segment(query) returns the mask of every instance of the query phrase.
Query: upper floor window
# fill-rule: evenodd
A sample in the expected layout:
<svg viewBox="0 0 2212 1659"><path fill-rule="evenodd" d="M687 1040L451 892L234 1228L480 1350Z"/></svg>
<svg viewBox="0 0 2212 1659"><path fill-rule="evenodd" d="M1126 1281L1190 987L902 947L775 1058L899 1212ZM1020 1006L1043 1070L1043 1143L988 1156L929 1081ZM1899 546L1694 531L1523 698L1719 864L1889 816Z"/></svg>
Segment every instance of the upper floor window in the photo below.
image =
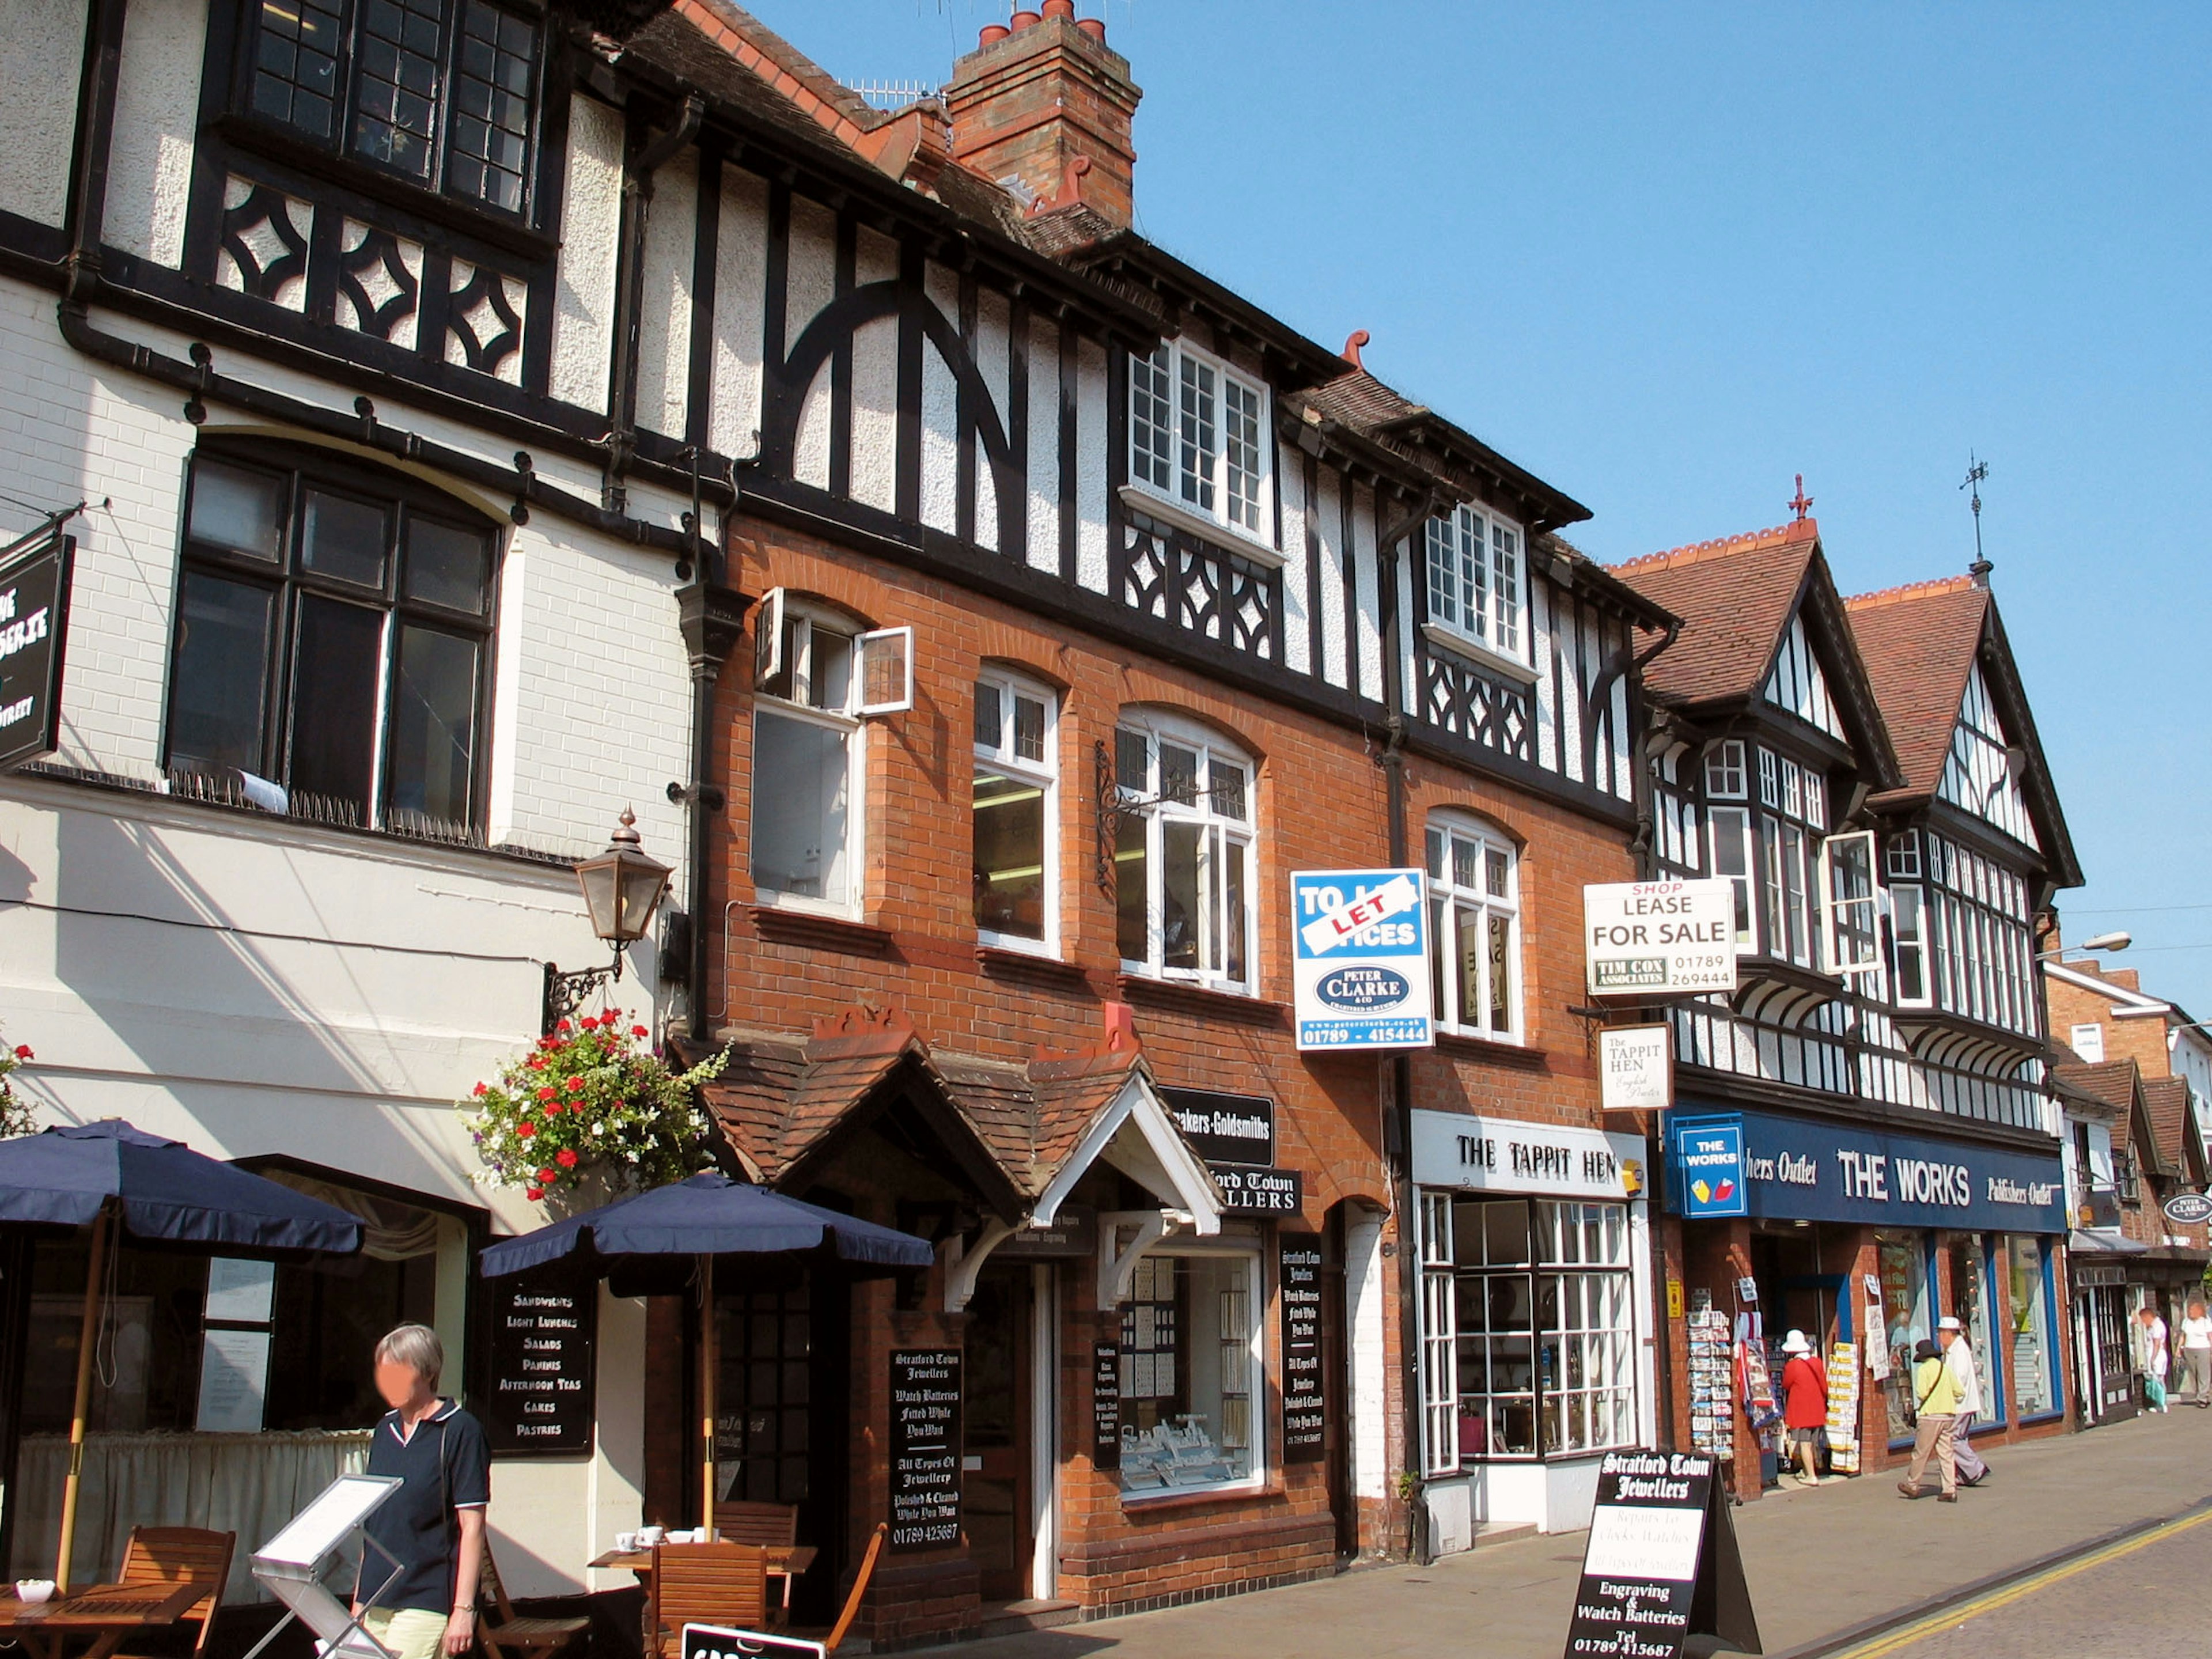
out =
<svg viewBox="0 0 2212 1659"><path fill-rule="evenodd" d="M1139 488L1205 520L1265 542L1273 540L1271 443L1267 388L1193 345L1164 340L1150 356L1129 358L1129 477Z"/></svg>
<svg viewBox="0 0 2212 1659"><path fill-rule="evenodd" d="M1711 744L1705 758L1705 792L1710 799L1743 800L1747 795L1746 744L1742 739L1724 739Z"/></svg>
<svg viewBox="0 0 2212 1659"><path fill-rule="evenodd" d="M1049 947L1056 936L1056 700L1048 690L993 671L979 678L975 687L973 827L974 915L978 933L987 943Z"/></svg>
<svg viewBox="0 0 2212 1659"><path fill-rule="evenodd" d="M539 95L541 32L536 21L484 0L259 0L253 9L246 101L252 112L320 147L371 162L422 185L511 214L524 212Z"/></svg>
<svg viewBox="0 0 2212 1659"><path fill-rule="evenodd" d="M1521 1036L1517 861L1514 845L1498 831L1456 817L1435 820L1428 827L1426 839L1431 931L1437 945L1431 963L1437 1020L1446 1028L1512 1042Z"/></svg>
<svg viewBox="0 0 2212 1659"><path fill-rule="evenodd" d="M1521 532L1514 525L1474 507L1462 503L1448 516L1430 519L1426 526L1427 619L1515 659L1526 659L1525 588Z"/></svg>
<svg viewBox="0 0 2212 1659"><path fill-rule="evenodd" d="M492 632L492 532L432 492L330 461L281 469L203 452L191 468L171 676L167 763L174 770L246 775L277 785L285 811L341 823L435 831L476 826Z"/></svg>
<svg viewBox="0 0 2212 1659"><path fill-rule="evenodd" d="M1929 989L1934 1005L1954 1013L2033 1036L2041 1032L2030 930L2030 894L2024 878L1985 855L1946 836L1923 834L1926 895L1923 920Z"/></svg>
<svg viewBox="0 0 2212 1659"><path fill-rule="evenodd" d="M1203 729L1173 721L1127 719L1115 735L1119 820L1116 834L1117 938L1125 968L1133 971L1199 979L1243 990L1254 983L1253 843L1250 760Z"/></svg>

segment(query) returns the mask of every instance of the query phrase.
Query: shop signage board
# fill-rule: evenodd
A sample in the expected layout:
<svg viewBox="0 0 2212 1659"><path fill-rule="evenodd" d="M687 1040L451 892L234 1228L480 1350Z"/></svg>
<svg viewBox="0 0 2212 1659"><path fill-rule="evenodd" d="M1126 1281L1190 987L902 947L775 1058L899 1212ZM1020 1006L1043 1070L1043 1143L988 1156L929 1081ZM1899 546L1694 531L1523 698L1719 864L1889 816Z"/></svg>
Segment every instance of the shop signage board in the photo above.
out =
<svg viewBox="0 0 2212 1659"><path fill-rule="evenodd" d="M1258 1214L1297 1214L1304 1205L1301 1172L1276 1168L1276 1107L1273 1098L1176 1087L1158 1091L1187 1141L1212 1174L1228 1212Z"/></svg>
<svg viewBox="0 0 2212 1659"><path fill-rule="evenodd" d="M898 1350L890 1353L890 1547L896 1552L955 1547L961 1536L962 1355L957 1351Z"/></svg>
<svg viewBox="0 0 2212 1659"><path fill-rule="evenodd" d="M1291 1463L1317 1462L1324 1456L1326 1428L1322 1321L1322 1241L1317 1234L1283 1231L1279 1237L1283 1362L1284 1462Z"/></svg>
<svg viewBox="0 0 2212 1659"><path fill-rule="evenodd" d="M0 559L0 770L54 752L59 746L60 699L75 540L57 529L23 551Z"/></svg>
<svg viewBox="0 0 2212 1659"><path fill-rule="evenodd" d="M1051 1226L1027 1225L1006 1238L993 1253L995 1260L1026 1260L1087 1259L1095 1256L1097 1246L1097 1212L1087 1206L1065 1202L1059 1206Z"/></svg>
<svg viewBox="0 0 2212 1659"><path fill-rule="evenodd" d="M1101 1342L1094 1345L1092 1382L1092 1463L1100 1471L1118 1471L1120 1465L1120 1349L1116 1343Z"/></svg>
<svg viewBox="0 0 2212 1659"><path fill-rule="evenodd" d="M557 1266L487 1279L493 1326L491 1385L484 1423L489 1451L495 1455L587 1455L592 1450L596 1407L595 1368L597 1282Z"/></svg>
<svg viewBox="0 0 2212 1659"><path fill-rule="evenodd" d="M1630 1195L1626 1166L1644 1155L1644 1142L1638 1136L1514 1120L1416 1109L1413 1114L1413 1176L1419 1185L1571 1198L1619 1200Z"/></svg>
<svg viewBox="0 0 2212 1659"><path fill-rule="evenodd" d="M1735 989L1735 884L1728 878L1584 886L1584 936L1588 989L1592 994L1661 996Z"/></svg>
<svg viewBox="0 0 2212 1659"><path fill-rule="evenodd" d="M1299 1050L1385 1049L1431 1046L1433 1015L1425 872L1416 868L1293 872L1291 878L1296 1041Z"/></svg>
<svg viewBox="0 0 2212 1659"><path fill-rule="evenodd" d="M2162 1206L2163 1212L2168 1219L2179 1225L2200 1224L2212 1219L2212 1197L2203 1194L2179 1193L2168 1199Z"/></svg>
<svg viewBox="0 0 2212 1659"><path fill-rule="evenodd" d="M1722 1214L1859 1224L2020 1233L2060 1233L2067 1230L2065 1189L2059 1158L1836 1123L1749 1112L1678 1115L1670 1125L1667 1156L1670 1201L1678 1213L1692 1218ZM1724 1159L1692 1165L1685 1160L1728 1139L1731 1132L1741 1139L1740 1158L1733 1171ZM1722 1183L1732 1177L1736 1183L1727 1201L1741 1206L1722 1209ZM1697 1196L1699 1179L1708 1187L1707 1199Z"/></svg>
<svg viewBox="0 0 2212 1659"><path fill-rule="evenodd" d="M793 1637L703 1625L685 1625L681 1634L680 1659L823 1659L828 1650L823 1643Z"/></svg>
<svg viewBox="0 0 2212 1659"><path fill-rule="evenodd" d="M1602 1109L1607 1111L1663 1111L1672 1104L1673 1066L1669 1027L1656 1024L1605 1029L1600 1032L1600 1062Z"/></svg>
<svg viewBox="0 0 2212 1659"><path fill-rule="evenodd" d="M1638 1655L1638 1659L1679 1659L1692 1638L1708 1638L1700 1650L1727 1647L1756 1655L1762 1650L1717 1458L1693 1453L1629 1451L1607 1454L1600 1464L1595 1508L1565 1652L1568 1659L1590 1656Z"/></svg>
<svg viewBox="0 0 2212 1659"><path fill-rule="evenodd" d="M1677 1121L1671 1128L1673 1144L1669 1161L1680 1170L1680 1214L1693 1218L1742 1217L1748 1213L1743 1173L1743 1130L1740 1121L1686 1122Z"/></svg>
<svg viewBox="0 0 2212 1659"><path fill-rule="evenodd" d="M1223 1200L1224 1212L1260 1214L1297 1215L1303 1208L1303 1184L1300 1171L1271 1169L1245 1169L1229 1166L1209 1166Z"/></svg>

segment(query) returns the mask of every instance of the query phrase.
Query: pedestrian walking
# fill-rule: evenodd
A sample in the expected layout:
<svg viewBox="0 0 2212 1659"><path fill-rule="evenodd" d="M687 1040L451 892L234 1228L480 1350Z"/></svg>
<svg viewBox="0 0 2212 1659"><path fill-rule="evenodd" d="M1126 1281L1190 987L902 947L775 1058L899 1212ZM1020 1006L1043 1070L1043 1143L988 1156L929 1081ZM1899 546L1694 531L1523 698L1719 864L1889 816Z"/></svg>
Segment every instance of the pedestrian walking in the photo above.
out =
<svg viewBox="0 0 2212 1659"><path fill-rule="evenodd" d="M363 1524L363 1531L391 1553L392 1565L373 1552L364 1558L353 1610L375 1598L362 1626L398 1659L459 1659L476 1641L477 1603L489 1498L488 1446L482 1426L454 1401L437 1395L445 1354L437 1333L420 1324L404 1324L386 1334L374 1350L374 1384L392 1409L374 1430L366 1473L398 1477L404 1482Z"/></svg>
<svg viewBox="0 0 2212 1659"><path fill-rule="evenodd" d="M1823 1483L1819 1469L1819 1458L1827 1417L1827 1389L1825 1371L1802 1331L1791 1328L1782 1343L1785 1359L1781 1381L1784 1395L1784 1424L1795 1457L1802 1470L1792 1475L1800 1486L1816 1486Z"/></svg>
<svg viewBox="0 0 2212 1659"><path fill-rule="evenodd" d="M2137 1317L2142 1365L2146 1379L2145 1395L2150 1408L2162 1413L2169 1410L2166 1384L2170 1365L2168 1327L2154 1305L2147 1304L2138 1310Z"/></svg>
<svg viewBox="0 0 2212 1659"><path fill-rule="evenodd" d="M1899 1492L1908 1499L1919 1498L1927 1466L1932 1456L1940 1479L1939 1502L1957 1502L1957 1476L1954 1437L1959 1395L1957 1382L1932 1340L1922 1339L1914 1349L1913 1382L1917 1418L1915 1448L1906 1479L1899 1483Z"/></svg>
<svg viewBox="0 0 2212 1659"><path fill-rule="evenodd" d="M1951 1316L1939 1321L1937 1337L1945 1363L1959 1388L1960 1398L1953 1434L1954 1453L1960 1485L1977 1486L1988 1477L1989 1468L1971 1443L1971 1426L1983 1407L1976 1359L1971 1341L1966 1336L1962 1322Z"/></svg>
<svg viewBox="0 0 2212 1659"><path fill-rule="evenodd" d="M2189 1299L2180 1328L2181 1356L2186 1370L2192 1403L2202 1409L2212 1404L2212 1317L2208 1317L2206 1303L2200 1297Z"/></svg>

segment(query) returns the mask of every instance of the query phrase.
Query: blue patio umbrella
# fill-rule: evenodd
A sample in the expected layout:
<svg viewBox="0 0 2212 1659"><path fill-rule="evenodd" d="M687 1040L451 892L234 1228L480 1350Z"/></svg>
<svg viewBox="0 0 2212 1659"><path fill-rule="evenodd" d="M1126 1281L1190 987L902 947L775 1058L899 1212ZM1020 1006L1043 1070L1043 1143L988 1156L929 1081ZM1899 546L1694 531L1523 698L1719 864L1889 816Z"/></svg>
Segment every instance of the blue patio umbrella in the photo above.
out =
<svg viewBox="0 0 2212 1659"><path fill-rule="evenodd" d="M55 1580L68 1590L102 1277L112 1232L117 1226L131 1239L172 1243L209 1254L260 1256L358 1253L362 1244L362 1225L348 1212L114 1118L0 1141L0 1223L94 1228L80 1337L69 1467L66 1474Z"/></svg>
<svg viewBox="0 0 2212 1659"><path fill-rule="evenodd" d="M706 1313L702 1347L702 1524L713 1525L715 1456L714 1268L716 1258L819 1258L862 1277L928 1267L934 1259L933 1246L923 1239L711 1171L613 1202L485 1249L479 1258L484 1276L499 1276L570 1259L614 1281L618 1293L680 1289L696 1273ZM667 1271L682 1263L682 1280Z"/></svg>

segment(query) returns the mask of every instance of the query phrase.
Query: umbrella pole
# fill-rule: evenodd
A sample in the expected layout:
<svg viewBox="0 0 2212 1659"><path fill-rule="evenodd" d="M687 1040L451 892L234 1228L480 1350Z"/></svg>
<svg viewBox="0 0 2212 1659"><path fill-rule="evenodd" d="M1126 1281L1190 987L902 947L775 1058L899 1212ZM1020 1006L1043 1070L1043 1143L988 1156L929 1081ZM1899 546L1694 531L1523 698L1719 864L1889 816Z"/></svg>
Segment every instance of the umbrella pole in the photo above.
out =
<svg viewBox="0 0 2212 1659"><path fill-rule="evenodd" d="M82 1308L70 1444L70 1457L64 1482L55 1578L58 1592L65 1595L69 1591L81 1480L107 1239L108 1212L105 1206L94 1219L90 1255L90 1263Z"/></svg>
<svg viewBox="0 0 2212 1659"><path fill-rule="evenodd" d="M702 1425L702 1505L700 1525L709 1529L707 1535L712 1540L715 1498L718 1354L714 1293L714 1258L710 1255L700 1256L700 1274L704 1314L701 1350L700 1395Z"/></svg>

